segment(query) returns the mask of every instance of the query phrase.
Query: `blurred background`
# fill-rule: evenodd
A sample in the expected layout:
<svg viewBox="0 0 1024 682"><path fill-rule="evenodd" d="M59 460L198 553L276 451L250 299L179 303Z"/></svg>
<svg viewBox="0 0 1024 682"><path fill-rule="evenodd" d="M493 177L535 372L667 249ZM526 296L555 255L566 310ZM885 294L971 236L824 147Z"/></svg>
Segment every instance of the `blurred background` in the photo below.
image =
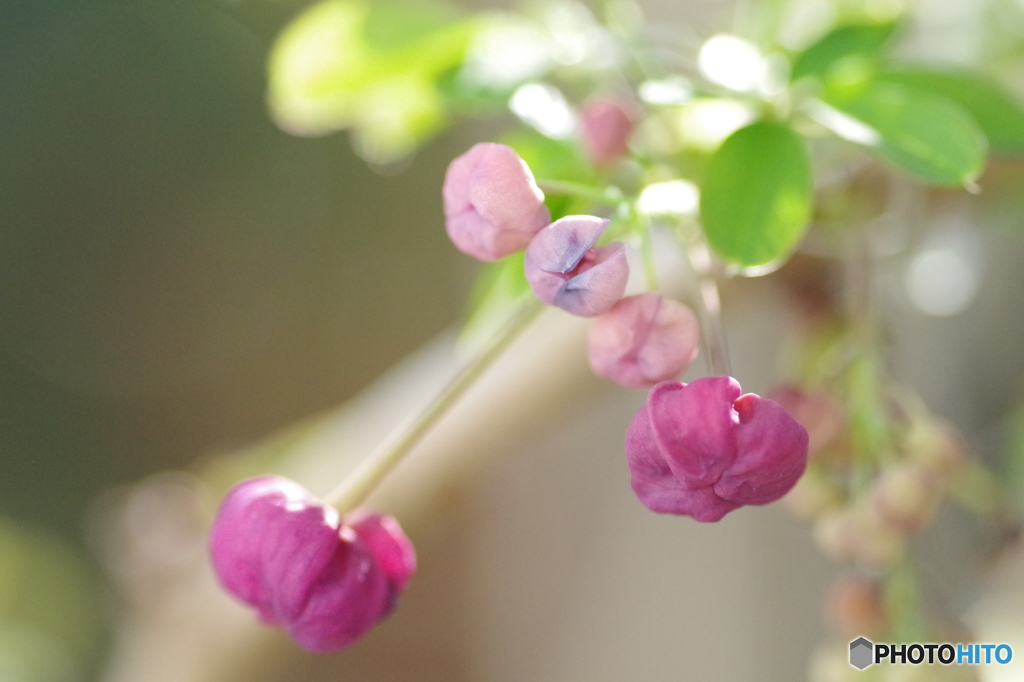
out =
<svg viewBox="0 0 1024 682"><path fill-rule="evenodd" d="M817 553L806 527L773 508L741 510L713 528L647 514L631 496L621 455L622 432L644 397L589 378L583 351L583 328L554 314L541 319L542 332L563 350L521 344L504 370L481 386L478 411L458 412L421 456L450 462L427 474L411 466L379 500L399 512L421 554L421 573L400 612L351 651L327 658L307 655L220 596L206 572L203 531L220 485L262 469L258 456L285 447L271 435L321 412L354 433L312 446L290 466L318 493L333 486L330 473L356 458L454 367L450 330L460 322L478 265L452 248L444 232L440 188L448 161L510 121L469 122L437 137L408 162L372 169L354 152L346 134L307 139L282 133L266 112L266 63L271 42L305 3L290 0L79 2L51 0L0 0L0 679L28 682L87 680L446 680L803 679L821 636L820 602L836 569ZM980 196L944 194L918 220L938 225L936 242L906 253L879 274L892 338L894 375L923 395L933 411L959 425L985 457L1000 458L1024 374L1023 168L997 160ZM777 377L792 319L783 278L773 276L728 287L726 321L736 367L746 390L765 392ZM921 542L933 582L952 614L961 614L984 596L982 569L994 540L967 518L950 511ZM984 31L967 2L920 0L917 32L904 49L961 63L976 59ZM913 293L913 258L928 248L972 254L963 306L937 313ZM648 0L643 8L654 25L683 27L696 40L732 26L735 8L729 0ZM1000 5L1024 50L1024 3ZM1024 90L1024 69L1004 68L1004 82ZM258 444L253 460L222 456ZM381 384L373 381L408 356Z"/></svg>

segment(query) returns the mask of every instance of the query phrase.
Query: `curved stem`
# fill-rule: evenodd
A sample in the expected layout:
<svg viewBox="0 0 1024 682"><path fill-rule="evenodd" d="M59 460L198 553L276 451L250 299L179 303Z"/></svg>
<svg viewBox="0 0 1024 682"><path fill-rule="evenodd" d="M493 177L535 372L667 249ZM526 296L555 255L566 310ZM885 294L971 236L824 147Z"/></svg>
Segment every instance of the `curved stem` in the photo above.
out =
<svg viewBox="0 0 1024 682"><path fill-rule="evenodd" d="M422 439L502 353L510 344L529 324L543 307L538 301L531 299L520 303L505 325L477 354L471 361L464 365L436 397L419 413L413 416L400 426L372 453L367 457L326 496L326 502L336 507L343 514L359 506L387 475Z"/></svg>

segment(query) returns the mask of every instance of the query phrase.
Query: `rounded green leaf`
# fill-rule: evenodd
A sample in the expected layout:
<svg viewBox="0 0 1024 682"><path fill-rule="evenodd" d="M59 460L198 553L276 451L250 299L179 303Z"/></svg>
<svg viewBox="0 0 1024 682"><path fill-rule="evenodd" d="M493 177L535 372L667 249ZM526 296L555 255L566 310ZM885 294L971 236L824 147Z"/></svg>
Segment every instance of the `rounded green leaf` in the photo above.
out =
<svg viewBox="0 0 1024 682"><path fill-rule="evenodd" d="M746 267L766 264L788 255L798 244L804 233L811 213L813 188L809 159L804 143L787 125L761 121L738 130L729 137L710 159L701 193L700 214L704 232L712 248L725 259Z"/></svg>
<svg viewBox="0 0 1024 682"><path fill-rule="evenodd" d="M997 84L984 76L963 71L914 68L901 68L885 72L880 79L929 92L947 98L967 110L979 125L994 150L1010 152L1024 152L1024 108Z"/></svg>
<svg viewBox="0 0 1024 682"><path fill-rule="evenodd" d="M969 113L949 99L920 90L886 82L873 82L828 98L828 103L865 125L874 134L864 135L860 141L885 160L931 183L951 186L972 182L983 169L987 146L984 134Z"/></svg>

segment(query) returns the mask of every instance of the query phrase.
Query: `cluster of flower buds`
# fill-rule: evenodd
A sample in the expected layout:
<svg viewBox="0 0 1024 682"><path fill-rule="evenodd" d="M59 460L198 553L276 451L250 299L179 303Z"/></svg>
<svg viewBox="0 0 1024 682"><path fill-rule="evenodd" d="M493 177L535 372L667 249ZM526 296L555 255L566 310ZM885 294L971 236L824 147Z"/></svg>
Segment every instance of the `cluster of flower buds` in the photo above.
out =
<svg viewBox="0 0 1024 682"><path fill-rule="evenodd" d="M880 463L874 479L853 494L840 481L850 477L850 451L842 411L837 401L826 393L801 391L788 386L773 393L773 397L790 410L809 432L812 445L809 471L785 499L788 507L797 515L815 524L815 536L823 551L835 560L858 563L870 568L883 569L897 563L905 554L907 537L932 523L951 484L956 482L966 463L966 450L953 429L928 417L913 418L898 439L896 459Z"/></svg>
<svg viewBox="0 0 1024 682"><path fill-rule="evenodd" d="M697 355L700 332L695 314L686 306L653 293L624 297L630 272L623 243L597 244L610 224L606 219L585 215L565 216L551 223L542 193L529 168L509 146L482 142L450 163L443 187L447 232L458 249L482 260L496 260L525 248L525 277L538 300L578 316L596 318L589 337L589 361L596 374L630 387L647 387L680 375ZM591 118L584 117L584 128L594 134L606 120L618 117L601 104ZM617 146L589 134L596 155L604 159L621 152ZM614 138L619 139L624 128L618 121Z"/></svg>
<svg viewBox="0 0 1024 682"><path fill-rule="evenodd" d="M643 504L657 512L688 515L699 521L716 521L742 505L761 505L777 500L793 487L807 466L808 432L777 403L752 394L742 395L739 384L731 377L709 377L686 384L671 381L696 358L700 331L692 309L653 292L624 297L629 273L624 245L615 242L597 246L610 221L591 216L572 215L537 229L537 215L543 215L543 196L529 169L508 146L480 143L452 163L446 176L444 195L448 232L459 249L481 258L480 243L514 245L524 243L523 235L532 234L525 247L525 276L538 300L576 315L595 318L589 333L589 360L594 373L629 387L654 387L628 431L626 446L633 488ZM597 102L584 117L585 142L592 158L606 160L623 151L630 122L621 106ZM501 257L511 252L491 250L485 255Z"/></svg>
<svg viewBox="0 0 1024 682"><path fill-rule="evenodd" d="M237 598L256 609L260 620L283 628L303 647L316 653L340 650L356 641L391 612L416 568L415 550L395 520L388 516L358 512L343 518L292 480L267 475L238 483L223 500L211 533L211 552L214 569L222 585Z"/></svg>

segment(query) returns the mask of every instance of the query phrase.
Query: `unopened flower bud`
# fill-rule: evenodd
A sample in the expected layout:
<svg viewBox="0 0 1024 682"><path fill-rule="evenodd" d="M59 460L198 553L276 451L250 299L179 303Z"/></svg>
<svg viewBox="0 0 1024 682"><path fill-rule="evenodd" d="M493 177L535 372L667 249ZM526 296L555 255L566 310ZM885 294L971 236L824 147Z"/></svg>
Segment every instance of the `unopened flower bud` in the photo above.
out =
<svg viewBox="0 0 1024 682"><path fill-rule="evenodd" d="M581 113L581 124L584 147L589 157L597 164L609 164L626 154L628 141L634 126L634 120L623 103L613 98L598 98L585 103Z"/></svg>
<svg viewBox="0 0 1024 682"><path fill-rule="evenodd" d="M834 581L830 589L825 605L825 615L829 624L840 636L851 639L860 636L872 637L883 634L886 628L887 620L880 587L877 582L865 576L845 575Z"/></svg>
<svg viewBox="0 0 1024 682"><path fill-rule="evenodd" d="M621 299L609 310L596 318L590 329L588 338L590 366L596 374L628 387L650 386L678 376L697 357L700 332L696 316L690 308L682 304L653 293L646 293Z"/></svg>
<svg viewBox="0 0 1024 682"><path fill-rule="evenodd" d="M623 244L613 243L598 248L594 246L610 221L590 216L566 216L539 231L525 251L525 271L527 279L538 300L583 317L592 317L607 311L623 296L628 279L629 271Z"/></svg>
<svg viewBox="0 0 1024 682"><path fill-rule="evenodd" d="M798 518L805 521L812 521L823 515L836 510L842 505L845 496L843 488L823 475L814 468L809 468L792 489L782 498L781 502L788 511Z"/></svg>
<svg viewBox="0 0 1024 682"><path fill-rule="evenodd" d="M844 562L856 562L870 568L881 569L891 566L903 557L905 550L904 537L879 519L867 505L861 501L821 518L815 526L814 537L822 551L833 560Z"/></svg>
<svg viewBox="0 0 1024 682"><path fill-rule="evenodd" d="M461 251L482 260L494 261L526 248L535 233L550 222L550 214L543 202L544 197L526 163L509 146L493 143L480 143L452 161L447 170L443 188L444 205L448 236Z"/></svg>
<svg viewBox="0 0 1024 682"><path fill-rule="evenodd" d="M805 391L794 386L781 386L771 392L769 396L785 409L803 426L807 429L809 437L809 452L812 457L833 442L842 431L844 420L842 407L831 395L823 391Z"/></svg>
<svg viewBox="0 0 1024 682"><path fill-rule="evenodd" d="M904 447L911 460L936 473L941 480L948 483L957 479L965 471L969 456L967 446L958 432L950 426L940 421L929 419L915 419L906 435Z"/></svg>
<svg viewBox="0 0 1024 682"><path fill-rule="evenodd" d="M805 469L807 458L807 432L776 403L753 394L741 395L741 386L732 377L705 377L689 383L663 382L653 388L646 403L637 414L627 432L626 448L633 489L644 505L655 512L688 515L699 521L710 522L743 505L763 505L778 499L791 489Z"/></svg>
<svg viewBox="0 0 1024 682"><path fill-rule="evenodd" d="M334 508L326 507L295 482L271 475L240 482L224 498L211 532L211 555L215 571L222 585L237 598L255 608L262 621L284 628L301 646L318 653L342 649L357 640L389 613L415 569L415 555L410 543L393 518L360 513L352 524L342 522Z"/></svg>
<svg viewBox="0 0 1024 682"><path fill-rule="evenodd" d="M872 501L875 511L882 520L891 525L897 530L907 533L919 530L931 523L937 513L942 501L942 486L936 474L916 463L905 463L883 472L872 488Z"/></svg>

